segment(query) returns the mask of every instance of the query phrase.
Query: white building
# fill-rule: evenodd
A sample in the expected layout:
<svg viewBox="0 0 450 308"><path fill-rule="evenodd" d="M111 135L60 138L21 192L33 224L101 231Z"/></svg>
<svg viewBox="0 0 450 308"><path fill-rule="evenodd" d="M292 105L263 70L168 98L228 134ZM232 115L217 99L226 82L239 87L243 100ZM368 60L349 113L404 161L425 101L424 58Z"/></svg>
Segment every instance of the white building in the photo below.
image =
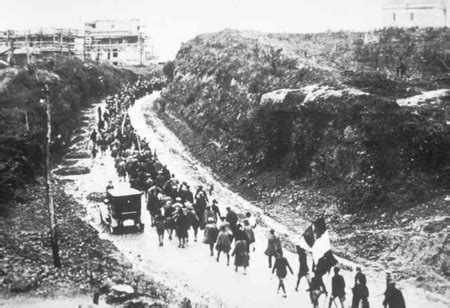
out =
<svg viewBox="0 0 450 308"><path fill-rule="evenodd" d="M385 27L443 27L447 26L448 19L447 18L447 0L388 0L383 7L383 23Z"/></svg>
<svg viewBox="0 0 450 308"><path fill-rule="evenodd" d="M142 65L147 63L151 58L148 51L148 37L142 31L139 19L131 19L129 20L99 20L85 24L84 41L84 49L85 57L95 61L108 62L113 65Z"/></svg>

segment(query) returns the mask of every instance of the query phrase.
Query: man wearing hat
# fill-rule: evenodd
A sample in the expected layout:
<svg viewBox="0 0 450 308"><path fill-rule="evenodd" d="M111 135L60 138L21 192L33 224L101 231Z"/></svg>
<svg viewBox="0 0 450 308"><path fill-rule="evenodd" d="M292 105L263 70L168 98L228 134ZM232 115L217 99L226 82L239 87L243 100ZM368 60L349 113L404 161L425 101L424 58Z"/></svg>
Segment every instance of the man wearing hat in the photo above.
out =
<svg viewBox="0 0 450 308"><path fill-rule="evenodd" d="M344 308L345 294L345 282L343 276L342 277L339 273L340 270L339 267L335 267L334 270L335 275L333 276L332 281L332 292L329 304L329 308L331 308L331 307L334 301L335 303L336 298L338 298L342 308Z"/></svg>
<svg viewBox="0 0 450 308"><path fill-rule="evenodd" d="M362 303L362 307L364 308L368 308L369 306L368 299L369 293L368 289L366 285L366 277L362 272L360 267L356 267L355 284L352 290L353 291L352 308L358 308L361 301Z"/></svg>
<svg viewBox="0 0 450 308"><path fill-rule="evenodd" d="M218 218L222 218L222 215L221 215L219 207L217 206L218 202L215 198L212 202L212 206L211 207L213 211L218 217Z"/></svg>
<svg viewBox="0 0 450 308"><path fill-rule="evenodd" d="M296 245L296 249L299 259L299 269L295 291L298 291L298 289L300 282L303 277L305 277L309 285L309 268L307 262L307 258L305 249L304 249L298 245Z"/></svg>
<svg viewBox="0 0 450 308"><path fill-rule="evenodd" d="M227 208L226 206L227 213L225 219L229 222L231 230L232 230L233 234L236 232L236 227L238 220L237 214L234 211L233 212L229 206Z"/></svg>
<svg viewBox="0 0 450 308"><path fill-rule="evenodd" d="M397 287L396 289L396 284L395 282L391 280L388 285L388 287L384 294L385 298L383 302L383 306L386 308L404 308L406 307L404 298L402 293Z"/></svg>
<svg viewBox="0 0 450 308"><path fill-rule="evenodd" d="M114 189L114 186L111 180L109 181L108 182L106 187L106 191L107 193L109 189Z"/></svg>
<svg viewBox="0 0 450 308"><path fill-rule="evenodd" d="M159 170L155 180L156 184L162 189L163 188L166 181L164 175L163 177L163 172L160 170Z"/></svg>

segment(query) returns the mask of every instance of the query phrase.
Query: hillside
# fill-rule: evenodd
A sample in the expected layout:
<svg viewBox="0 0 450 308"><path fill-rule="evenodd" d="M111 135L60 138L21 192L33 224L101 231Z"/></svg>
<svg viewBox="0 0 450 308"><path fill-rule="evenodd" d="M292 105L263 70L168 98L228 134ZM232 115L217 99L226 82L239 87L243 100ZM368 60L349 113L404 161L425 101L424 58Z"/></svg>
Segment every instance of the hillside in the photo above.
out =
<svg viewBox="0 0 450 308"><path fill-rule="evenodd" d="M79 116L81 109L88 106L97 99L109 93L113 93L124 84L137 78L135 74L129 71L116 69L110 66L86 63L74 58L58 57L52 59L41 59L28 66L0 69L0 197L0 214L5 215L7 209L6 202L16 197L15 189L34 179L36 175L42 174L43 158L46 129L46 106L39 101L43 98L42 91L44 84L48 84L50 89L49 97L52 107L52 118L53 140L60 134L60 138L53 145L53 154L56 159L61 156L65 144L69 144L73 132L82 120Z"/></svg>
<svg viewBox="0 0 450 308"><path fill-rule="evenodd" d="M267 213L295 229L297 222L296 213L305 218L311 219L324 212L332 227L334 241L340 253L355 259L361 257L387 265L407 254L410 264L401 270L408 277L423 276L427 269L448 278L448 248L445 233L449 211L445 197L449 194L450 170L449 96L447 91L439 98L431 97L420 103L411 103L409 98L426 91L450 87L448 71L449 61L442 51L450 32L446 30L403 30L385 29L368 36L361 33L283 34L268 34L230 30L198 36L182 46L168 75L172 80L164 91L159 105L162 117L201 160L210 166L236 189L259 204ZM401 56L407 68L407 76L397 77L395 72ZM429 245L428 256L420 255L422 245ZM433 288L440 288L439 278L435 278ZM444 229L435 226L443 218ZM407 99L398 104L400 98Z"/></svg>
<svg viewBox="0 0 450 308"><path fill-rule="evenodd" d="M398 42L406 37L418 41L415 29L404 32L387 30L378 34L380 46L360 45L362 34L350 33L308 35L278 35L230 31L200 36L182 46L175 62L175 77L163 94L168 108L183 118L196 130L238 152L245 151L244 164L256 168L260 171L272 168L281 169L294 178L323 178L332 185L344 186L343 198L352 209L370 206L409 206L435 196L427 195L433 188L444 187L449 183L449 159L446 154L450 146L450 140L443 116L449 110L446 102L426 108L401 108L393 99L410 96L424 90L441 86L430 78L412 79L394 79L375 70L342 71L344 67L351 67L351 63L370 67L370 58L361 58L361 50L387 50L387 40ZM284 96L280 101L261 102L264 94L279 89L303 89L301 94ZM433 70L435 78L444 74L438 64L427 66L418 63L413 70L415 75L425 76ZM449 33L443 30L424 34L423 42L431 40L437 44ZM301 57L306 53L312 54L311 50L316 50L316 63ZM424 62L431 63L433 59L416 51L413 57L422 57ZM365 93L353 96L352 88ZM306 92L312 92L312 97L305 101ZM343 49L339 54L332 51Z"/></svg>

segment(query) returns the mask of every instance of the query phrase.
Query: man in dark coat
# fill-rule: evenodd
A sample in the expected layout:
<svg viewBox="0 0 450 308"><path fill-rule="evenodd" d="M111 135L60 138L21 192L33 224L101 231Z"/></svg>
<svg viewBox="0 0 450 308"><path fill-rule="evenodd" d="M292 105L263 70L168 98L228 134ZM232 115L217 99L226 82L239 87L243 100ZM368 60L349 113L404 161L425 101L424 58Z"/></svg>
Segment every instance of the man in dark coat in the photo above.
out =
<svg viewBox="0 0 450 308"><path fill-rule="evenodd" d="M277 292L279 292L280 288L282 289L283 293L283 297L287 297L285 288L284 283L284 279L286 278L287 274L287 270L288 268L292 275L293 271L287 259L283 257L283 256L282 252L278 252L276 256L276 258L272 271L272 275L275 271L279 280L279 282Z"/></svg>
<svg viewBox="0 0 450 308"><path fill-rule="evenodd" d="M236 226L238 219L237 214L233 211L232 211L230 207L226 207L227 213L225 218L226 220L230 225L230 227L233 233L233 235L236 231ZM214 205L214 202L213 203Z"/></svg>
<svg viewBox="0 0 450 308"><path fill-rule="evenodd" d="M246 242L248 250L249 248L250 239L248 237L241 224L236 224L234 236L236 242L240 240L244 240Z"/></svg>
<svg viewBox="0 0 450 308"><path fill-rule="evenodd" d="M366 285L366 277L362 272L360 267L356 267L356 271L357 273L355 274L355 287L357 283L356 282L358 280L360 281L361 285Z"/></svg>
<svg viewBox="0 0 450 308"><path fill-rule="evenodd" d="M177 236L179 240L179 244L178 247L181 248L185 248L186 242L188 236L189 220L187 216L184 212L182 208L179 208L178 211L176 219L177 232Z"/></svg>
<svg viewBox="0 0 450 308"><path fill-rule="evenodd" d="M156 177L155 182L160 188L164 188L164 186L166 182L166 181L162 173L162 171L158 171L158 175Z"/></svg>
<svg viewBox="0 0 450 308"><path fill-rule="evenodd" d="M385 298L383 302L383 306L386 308L404 308L406 307L404 298L402 292L398 289L396 287L395 282L390 282L390 283L385 293Z"/></svg>
<svg viewBox="0 0 450 308"><path fill-rule="evenodd" d="M298 288L302 277L306 277L309 286L309 268L307 263L307 259L306 252L304 249L297 245L296 247L298 256L299 256L299 269L297 281L295 290L298 291Z"/></svg>
<svg viewBox="0 0 450 308"><path fill-rule="evenodd" d="M369 293L368 289L366 285L366 276L361 272L361 268L357 267L356 270L357 272L355 276L355 284L352 290L353 291L352 308L358 308L360 303L361 301L362 303L362 307L364 308L368 308L369 306L368 299Z"/></svg>
<svg viewBox="0 0 450 308"><path fill-rule="evenodd" d="M90 137L91 142L92 140L93 146L94 147L96 147L97 139L97 133L95 129L94 129L91 134Z"/></svg>
<svg viewBox="0 0 450 308"><path fill-rule="evenodd" d="M345 283L344 279L339 273L340 269L337 267L335 267L334 270L335 275L333 276L332 281L332 292L329 304L329 308L331 308L332 304L335 300L337 298L339 299L341 306L341 308L344 308L345 294Z"/></svg>
<svg viewBox="0 0 450 308"><path fill-rule="evenodd" d="M214 199L212 202L212 206L211 207L212 209L221 220L222 216L223 215L221 215L219 207L217 206L218 202L218 201ZM207 201L207 196L206 199Z"/></svg>
<svg viewBox="0 0 450 308"><path fill-rule="evenodd" d="M326 297L328 295L327 290L323 281L322 276L318 275L316 271L313 278L311 279L309 291L310 293L310 298L314 308L317 308L319 303L319 299L322 293L323 294L324 293Z"/></svg>
<svg viewBox="0 0 450 308"><path fill-rule="evenodd" d="M154 189L150 191L150 192L147 199L147 210L148 210L151 217L151 225L154 226L155 222L155 218L156 216L161 214L162 213L158 212L160 209L160 201L157 195L158 193L158 189Z"/></svg>
<svg viewBox="0 0 450 308"><path fill-rule="evenodd" d="M207 205L204 199L197 199L195 203L193 205L195 211L200 220L200 229L204 230L206 223L203 219L204 218L204 214Z"/></svg>

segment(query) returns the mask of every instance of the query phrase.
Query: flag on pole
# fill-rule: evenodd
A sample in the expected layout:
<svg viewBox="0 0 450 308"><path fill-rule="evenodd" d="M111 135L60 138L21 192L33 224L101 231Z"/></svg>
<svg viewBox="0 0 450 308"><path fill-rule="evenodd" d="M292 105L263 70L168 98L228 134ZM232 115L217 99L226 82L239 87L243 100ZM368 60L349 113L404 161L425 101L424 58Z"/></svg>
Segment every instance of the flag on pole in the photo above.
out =
<svg viewBox="0 0 450 308"><path fill-rule="evenodd" d="M304 241L309 247L312 253L315 266L315 272L321 276L330 271L332 267L336 265L337 261L334 257L332 252L331 247L329 236L325 222L324 218L323 216L313 222L313 224L306 229L302 237Z"/></svg>

